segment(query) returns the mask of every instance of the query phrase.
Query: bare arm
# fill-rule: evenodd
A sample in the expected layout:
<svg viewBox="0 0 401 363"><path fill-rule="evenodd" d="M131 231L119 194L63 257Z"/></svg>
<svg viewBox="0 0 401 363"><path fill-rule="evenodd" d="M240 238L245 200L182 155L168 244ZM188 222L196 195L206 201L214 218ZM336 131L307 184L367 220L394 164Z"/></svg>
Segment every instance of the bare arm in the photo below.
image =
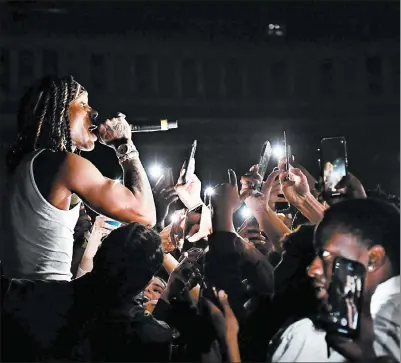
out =
<svg viewBox="0 0 401 363"><path fill-rule="evenodd" d="M156 215L154 202L149 183L145 172L138 157L123 162L125 184L131 186L129 188L110 179L103 176L97 168L89 161L75 154L69 153L63 165L60 176L67 189L78 195L94 210L100 214L122 222L138 222L148 226L153 226L156 221Z"/></svg>

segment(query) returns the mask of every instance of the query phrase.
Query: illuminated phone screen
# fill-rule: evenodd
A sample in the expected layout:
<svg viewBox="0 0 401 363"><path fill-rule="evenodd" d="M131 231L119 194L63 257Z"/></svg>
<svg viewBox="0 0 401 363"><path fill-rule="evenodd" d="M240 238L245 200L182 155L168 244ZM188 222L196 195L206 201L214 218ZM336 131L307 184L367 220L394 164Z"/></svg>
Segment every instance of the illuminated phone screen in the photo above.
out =
<svg viewBox="0 0 401 363"><path fill-rule="evenodd" d="M364 266L357 262L338 257L333 262L333 271L332 278L328 293L329 297L328 302L331 307L329 318L329 329L343 335L351 337L356 336L359 326L360 315L362 300L365 275L365 270Z"/></svg>
<svg viewBox="0 0 401 363"><path fill-rule="evenodd" d="M321 160L320 160L322 171L322 175L326 191L336 192L336 186L347 173L347 162L346 143L344 138L340 137L330 138L322 139L321 144Z"/></svg>

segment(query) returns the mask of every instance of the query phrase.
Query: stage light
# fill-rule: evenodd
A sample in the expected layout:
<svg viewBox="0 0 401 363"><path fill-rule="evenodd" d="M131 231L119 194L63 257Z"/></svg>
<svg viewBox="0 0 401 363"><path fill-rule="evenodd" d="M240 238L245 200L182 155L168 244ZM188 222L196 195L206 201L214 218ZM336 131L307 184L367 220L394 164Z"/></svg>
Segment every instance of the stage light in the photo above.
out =
<svg viewBox="0 0 401 363"><path fill-rule="evenodd" d="M207 187L205 190L205 194L208 196L212 196L214 193L214 188L212 187Z"/></svg>
<svg viewBox="0 0 401 363"><path fill-rule="evenodd" d="M162 174L163 170L162 166L158 164L153 164L155 165L150 166L149 170L149 174L151 178L156 179L158 179Z"/></svg>
<svg viewBox="0 0 401 363"><path fill-rule="evenodd" d="M241 216L245 219L246 219L252 216L252 212L251 211L248 207L244 206L243 206L241 210Z"/></svg>
<svg viewBox="0 0 401 363"><path fill-rule="evenodd" d="M284 147L283 145L278 144L273 147L273 154L276 159L279 159L284 157L285 156L285 152Z"/></svg>

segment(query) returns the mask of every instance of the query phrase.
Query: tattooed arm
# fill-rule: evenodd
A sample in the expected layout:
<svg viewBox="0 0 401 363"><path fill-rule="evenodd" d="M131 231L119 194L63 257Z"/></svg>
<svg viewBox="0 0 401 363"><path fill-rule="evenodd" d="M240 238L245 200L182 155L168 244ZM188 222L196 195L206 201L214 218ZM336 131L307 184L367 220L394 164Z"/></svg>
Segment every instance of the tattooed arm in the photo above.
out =
<svg viewBox="0 0 401 363"><path fill-rule="evenodd" d="M123 114L115 118L108 120L99 126L99 141L115 150L122 144L130 144L134 151L126 158L120 159L124 174L124 185L118 183L103 176L95 166L87 160L75 154L69 154L64 166L64 180L69 191L77 193L93 209L99 213L122 222L138 222L152 227L156 222L156 211L150 184L135 147L131 140L131 129Z"/></svg>

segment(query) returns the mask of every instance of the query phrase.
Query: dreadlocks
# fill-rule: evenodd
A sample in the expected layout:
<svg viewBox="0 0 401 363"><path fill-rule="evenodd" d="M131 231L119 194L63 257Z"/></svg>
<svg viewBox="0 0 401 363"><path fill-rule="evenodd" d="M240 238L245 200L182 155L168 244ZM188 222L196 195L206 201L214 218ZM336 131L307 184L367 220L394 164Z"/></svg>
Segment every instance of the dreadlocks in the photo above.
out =
<svg viewBox="0 0 401 363"><path fill-rule="evenodd" d="M25 93L20 102L17 119L18 123L18 134L16 142L11 147L7 154L7 165L10 172L14 171L24 156L33 151L44 148L53 151L72 152L73 147L70 130L69 117L69 104L82 93L85 89L74 80L72 75L64 78L46 77L42 79Z"/></svg>

